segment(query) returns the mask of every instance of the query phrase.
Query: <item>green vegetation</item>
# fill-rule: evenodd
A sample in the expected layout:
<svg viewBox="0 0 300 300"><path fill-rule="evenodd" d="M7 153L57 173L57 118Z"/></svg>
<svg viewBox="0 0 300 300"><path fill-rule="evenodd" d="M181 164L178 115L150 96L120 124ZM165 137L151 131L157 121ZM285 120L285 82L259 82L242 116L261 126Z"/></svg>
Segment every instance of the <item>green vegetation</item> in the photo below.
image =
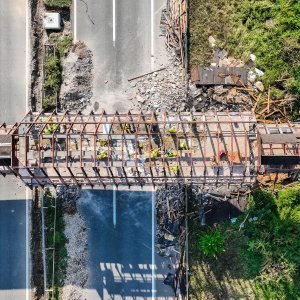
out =
<svg viewBox="0 0 300 300"><path fill-rule="evenodd" d="M169 134L176 134L176 132L177 132L175 127L172 127L168 130Z"/></svg>
<svg viewBox="0 0 300 300"><path fill-rule="evenodd" d="M43 103L43 109L46 111L52 110L56 107L56 103L57 95L59 91L62 79L61 76L60 62L58 58L54 55L48 55L48 56L45 61L44 68L45 79L44 80L44 91L45 97Z"/></svg>
<svg viewBox="0 0 300 300"><path fill-rule="evenodd" d="M70 51L73 41L72 36L70 35L63 35L63 36L59 33L51 33L49 40L52 45L54 45L55 49L58 53L60 58L62 58L66 55L64 54L67 53Z"/></svg>
<svg viewBox="0 0 300 300"><path fill-rule="evenodd" d="M55 249L53 254L53 250L47 250L46 256L47 283L49 288L52 288L52 279L54 284L54 292L50 294L50 299L60 299L61 288L63 285L66 272L67 262L67 253L66 244L67 240L64 233L65 223L64 223L62 203L61 201L56 201L55 197L53 197L47 188L44 195L45 217L45 243L46 249ZM55 263L54 266L54 273L53 270L53 258Z"/></svg>
<svg viewBox="0 0 300 300"><path fill-rule="evenodd" d="M213 229L215 230L210 230L209 232L201 234L200 238L199 239L199 248L203 253L206 256L211 257L215 257L215 258L221 253L225 251L224 248L224 238L220 230L218 229Z"/></svg>
<svg viewBox="0 0 300 300"><path fill-rule="evenodd" d="M62 70L61 61L65 55L70 49L72 45L72 36L68 35L62 37L59 34L53 33L50 38L50 42L54 45L55 54L53 53L48 55L45 60L44 67L45 76L44 83L44 91L43 108L46 112L55 109L58 95L62 81Z"/></svg>
<svg viewBox="0 0 300 300"><path fill-rule="evenodd" d="M300 260L300 183L294 187L279 191L276 195L264 190L255 190L250 197L247 211L237 218L236 222L224 222L220 224L217 230L209 231L212 229L200 227L196 221L190 220L190 262L192 274L190 291L191 295L190 299L281 299L300 299L300 276L299 272ZM206 253L213 252L209 247L220 249L217 258L212 258ZM218 238L212 238L211 232L220 232L214 235ZM219 242L208 243L215 239ZM224 248L222 248L222 238L224 242ZM219 245L214 247L210 245Z"/></svg>
<svg viewBox="0 0 300 300"><path fill-rule="evenodd" d="M108 157L108 151L106 150L101 150L103 151L99 151L101 152L97 155L98 159L103 159Z"/></svg>
<svg viewBox="0 0 300 300"><path fill-rule="evenodd" d="M170 169L172 171L176 174L174 175L179 175L180 170L179 166L171 166Z"/></svg>
<svg viewBox="0 0 300 300"><path fill-rule="evenodd" d="M56 7L63 8L70 7L72 3L72 0L44 0L44 4L49 7Z"/></svg>
<svg viewBox="0 0 300 300"><path fill-rule="evenodd" d="M157 148L155 149L153 149L151 153L151 158L155 159L158 158L159 154L159 149Z"/></svg>
<svg viewBox="0 0 300 300"><path fill-rule="evenodd" d="M213 52L208 41L209 36L213 36L216 40L216 45L227 50L229 54L237 58L241 58L247 63L252 52L258 57L254 65L265 72L263 79L265 85L269 84L274 85L280 81L281 86L287 89L287 90L300 96L300 21L299 17L300 11L300 2L296 0L230 0L232 1L222 0L218 1L212 0L190 0L190 64L208 64L212 56Z"/></svg>

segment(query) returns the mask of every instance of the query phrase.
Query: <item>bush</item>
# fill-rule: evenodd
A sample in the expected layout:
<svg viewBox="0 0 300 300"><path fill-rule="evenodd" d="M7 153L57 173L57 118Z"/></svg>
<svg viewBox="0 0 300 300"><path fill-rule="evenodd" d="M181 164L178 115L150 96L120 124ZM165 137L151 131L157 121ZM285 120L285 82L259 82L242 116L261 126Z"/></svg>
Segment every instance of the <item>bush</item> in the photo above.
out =
<svg viewBox="0 0 300 300"><path fill-rule="evenodd" d="M215 257L215 258L221 253L225 251L224 246L225 240L220 230L216 229L213 230L207 233L204 233L199 239L199 247L205 256L211 257Z"/></svg>
<svg viewBox="0 0 300 300"><path fill-rule="evenodd" d="M52 55L51 55L46 58L44 66L45 79L44 80L44 92L45 96L43 100L43 104L42 105L44 110L47 111L53 110L56 106L57 93L59 92L60 87L62 79L60 67L60 61L56 56Z"/></svg>
<svg viewBox="0 0 300 300"><path fill-rule="evenodd" d="M56 50L59 54L59 57L62 58L64 57L66 52L70 52L69 51L71 48L73 41L73 39L71 35L67 35L61 36L61 34L59 33L51 33L49 37L49 42L54 45L54 46Z"/></svg>
<svg viewBox="0 0 300 300"><path fill-rule="evenodd" d="M46 59L45 64L45 75L44 88L50 91L49 95L50 94L52 95L58 91L61 81L61 76L59 60L56 56L50 56Z"/></svg>
<svg viewBox="0 0 300 300"><path fill-rule="evenodd" d="M47 112L52 111L55 109L56 105L56 97L54 96L46 96L43 100L42 106L43 110Z"/></svg>

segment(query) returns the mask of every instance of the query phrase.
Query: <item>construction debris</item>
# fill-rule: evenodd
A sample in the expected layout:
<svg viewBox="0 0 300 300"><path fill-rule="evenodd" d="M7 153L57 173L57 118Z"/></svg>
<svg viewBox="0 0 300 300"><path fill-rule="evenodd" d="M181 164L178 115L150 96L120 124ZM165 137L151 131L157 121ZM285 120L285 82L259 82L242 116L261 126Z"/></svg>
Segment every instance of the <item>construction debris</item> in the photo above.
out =
<svg viewBox="0 0 300 300"><path fill-rule="evenodd" d="M80 111L84 109L89 104L92 97L92 72L93 68L92 55L91 51L87 48L85 44L81 42L77 42L67 56L63 61L63 81L60 92L61 108L65 111Z"/></svg>
<svg viewBox="0 0 300 300"><path fill-rule="evenodd" d="M231 57L227 57L227 52L223 49L215 49L214 55L210 67L192 66L190 71L191 75L191 80L188 91L189 99L187 105L193 111L200 111L204 112L213 109L220 111L250 111L255 112L258 122L275 123L279 123L288 122L288 116L292 113L294 101L297 99L292 95L281 91L283 95L282 99L277 99L272 95L270 87L266 88L261 80L257 80L264 75L263 71L252 66L256 58L254 54L250 54L250 63L246 69L245 64L240 60ZM246 70L251 68L249 72Z"/></svg>
<svg viewBox="0 0 300 300"><path fill-rule="evenodd" d="M130 93L129 98L136 102L136 108L140 110L160 112L170 111L177 112L186 110L186 83L183 76L183 69L180 62L179 62L173 57L169 57L169 64L152 73L146 73L149 75L142 76L138 76L137 79L131 78L130 84L134 91Z"/></svg>
<svg viewBox="0 0 300 300"><path fill-rule="evenodd" d="M185 286L181 291L179 282L183 279L179 275L183 266L182 254L183 252L186 239L186 226L185 222L186 214L186 187L184 186L169 186L157 190L156 195L157 228L156 233L156 245L158 254L168 257L170 260L170 264L172 267L173 273L167 273L164 283L173 287L175 295L181 294L184 296L186 291Z"/></svg>
<svg viewBox="0 0 300 300"><path fill-rule="evenodd" d="M187 16L186 11L187 13L187 5L186 0L168 0L166 8L162 11L161 22L161 35L164 35L166 38L166 44L167 48L170 52L174 52L184 66L185 62L184 63L185 56L185 47Z"/></svg>

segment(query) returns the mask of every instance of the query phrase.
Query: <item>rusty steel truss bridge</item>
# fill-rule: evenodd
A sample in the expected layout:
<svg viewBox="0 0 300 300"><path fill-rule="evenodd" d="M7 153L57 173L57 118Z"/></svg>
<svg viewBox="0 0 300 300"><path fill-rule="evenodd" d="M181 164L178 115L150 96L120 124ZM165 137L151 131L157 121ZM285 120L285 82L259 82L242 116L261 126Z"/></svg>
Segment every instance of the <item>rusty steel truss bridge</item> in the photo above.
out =
<svg viewBox="0 0 300 300"><path fill-rule="evenodd" d="M289 172L298 173L300 165L299 158L300 124L293 123L277 124L258 123L252 112L218 112L196 113L166 113L158 115L154 113L144 113L108 114L104 112L100 114L92 112L88 115L80 113L54 113L27 113L21 122L11 125L3 123L0 127L0 172L4 175L10 173L18 177L29 187L66 185L91 186L124 185L128 186L139 185L162 185L182 183L204 185L218 184L237 185L250 185L255 182L258 173L271 172Z"/></svg>

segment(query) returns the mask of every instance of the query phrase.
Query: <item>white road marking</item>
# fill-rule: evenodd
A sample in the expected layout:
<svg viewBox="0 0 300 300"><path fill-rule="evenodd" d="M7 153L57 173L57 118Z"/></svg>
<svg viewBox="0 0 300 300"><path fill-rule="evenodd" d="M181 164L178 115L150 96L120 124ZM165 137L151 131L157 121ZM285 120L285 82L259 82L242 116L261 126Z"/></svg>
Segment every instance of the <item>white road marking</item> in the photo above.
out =
<svg viewBox="0 0 300 300"><path fill-rule="evenodd" d="M29 300L30 280L29 282L29 240L30 242L29 235L29 189L30 188L26 187L26 288L26 300Z"/></svg>
<svg viewBox="0 0 300 300"><path fill-rule="evenodd" d="M74 43L78 42L77 41L77 0L73 0L74 17L74 21L73 36Z"/></svg>
<svg viewBox="0 0 300 300"><path fill-rule="evenodd" d="M114 186L113 193L113 224L115 228L116 226L116 221L117 223L116 218L116 212L117 214L116 209L116 189Z"/></svg>
<svg viewBox="0 0 300 300"><path fill-rule="evenodd" d="M116 0L113 0L113 45L115 48L116 36Z"/></svg>
<svg viewBox="0 0 300 300"><path fill-rule="evenodd" d="M155 188L152 193L152 267L151 265L152 273L152 299L155 299Z"/></svg>

